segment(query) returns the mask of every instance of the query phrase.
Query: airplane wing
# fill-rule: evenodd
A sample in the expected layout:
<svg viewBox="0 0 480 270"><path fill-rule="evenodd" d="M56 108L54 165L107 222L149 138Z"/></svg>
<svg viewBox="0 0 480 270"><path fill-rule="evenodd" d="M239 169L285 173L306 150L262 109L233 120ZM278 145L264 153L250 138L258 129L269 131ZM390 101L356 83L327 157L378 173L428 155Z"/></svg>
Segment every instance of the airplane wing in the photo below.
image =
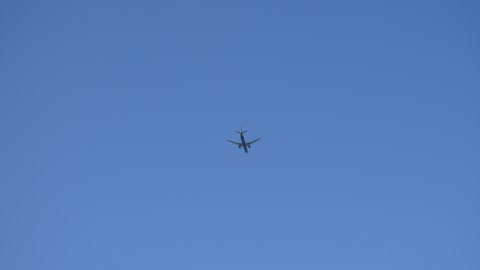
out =
<svg viewBox="0 0 480 270"><path fill-rule="evenodd" d="M261 139L259 138L257 139L256 139L247 143L247 145L250 145L258 141L259 140Z"/></svg>
<svg viewBox="0 0 480 270"><path fill-rule="evenodd" d="M238 146L242 145L241 144L241 143L236 142L228 140L227 141Z"/></svg>

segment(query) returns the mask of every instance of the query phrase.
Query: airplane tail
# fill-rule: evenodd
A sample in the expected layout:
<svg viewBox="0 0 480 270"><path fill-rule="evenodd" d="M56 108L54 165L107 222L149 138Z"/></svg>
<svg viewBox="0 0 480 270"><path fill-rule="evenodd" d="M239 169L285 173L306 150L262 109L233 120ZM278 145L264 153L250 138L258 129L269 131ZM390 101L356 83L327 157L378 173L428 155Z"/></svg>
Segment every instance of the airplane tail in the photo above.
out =
<svg viewBox="0 0 480 270"><path fill-rule="evenodd" d="M247 132L248 130L243 131L242 129L242 125L241 127L241 131L233 131L241 135Z"/></svg>

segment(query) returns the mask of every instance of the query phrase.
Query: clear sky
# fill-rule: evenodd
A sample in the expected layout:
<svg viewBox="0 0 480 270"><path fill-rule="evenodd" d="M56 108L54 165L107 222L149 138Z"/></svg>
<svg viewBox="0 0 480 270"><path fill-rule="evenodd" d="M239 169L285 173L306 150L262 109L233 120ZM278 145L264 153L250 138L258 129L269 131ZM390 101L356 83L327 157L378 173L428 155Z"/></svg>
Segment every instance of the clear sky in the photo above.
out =
<svg viewBox="0 0 480 270"><path fill-rule="evenodd" d="M190 269L228 270L287 269L409 269L480 269L480 25L478 1L346 1L43 1L7 0L0 3L0 270ZM260 137L247 154L225 140L239 140L235 132L242 124L248 141Z"/></svg>

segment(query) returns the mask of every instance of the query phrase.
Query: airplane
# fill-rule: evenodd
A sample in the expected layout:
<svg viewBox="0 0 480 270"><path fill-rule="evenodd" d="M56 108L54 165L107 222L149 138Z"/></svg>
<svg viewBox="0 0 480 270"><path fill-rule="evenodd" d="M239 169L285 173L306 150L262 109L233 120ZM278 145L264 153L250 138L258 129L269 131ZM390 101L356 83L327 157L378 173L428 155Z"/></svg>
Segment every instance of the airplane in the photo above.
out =
<svg viewBox="0 0 480 270"><path fill-rule="evenodd" d="M228 140L227 141L238 146L240 148L244 148L245 153L248 153L248 148L250 148L252 143L254 143L261 139L259 138L252 141L248 142L245 141L245 138L243 134L247 132L248 130L243 131L241 126L241 131L233 131L235 132L239 134L240 134L241 142L241 143L236 142Z"/></svg>

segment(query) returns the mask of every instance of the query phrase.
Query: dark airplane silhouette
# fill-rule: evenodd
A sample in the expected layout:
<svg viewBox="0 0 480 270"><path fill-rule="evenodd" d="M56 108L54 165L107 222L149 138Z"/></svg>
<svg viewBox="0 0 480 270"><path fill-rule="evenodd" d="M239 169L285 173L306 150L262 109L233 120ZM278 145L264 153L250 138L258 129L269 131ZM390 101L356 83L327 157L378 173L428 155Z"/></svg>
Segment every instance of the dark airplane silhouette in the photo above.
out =
<svg viewBox="0 0 480 270"><path fill-rule="evenodd" d="M236 142L228 140L227 141L236 145L240 148L244 148L245 153L248 153L248 148L250 148L252 143L254 143L261 139L259 138L252 141L248 142L245 141L245 138L243 134L247 132L249 130L242 131L242 127L241 126L241 131L233 131L235 132L239 134L240 134L241 142L241 143Z"/></svg>

